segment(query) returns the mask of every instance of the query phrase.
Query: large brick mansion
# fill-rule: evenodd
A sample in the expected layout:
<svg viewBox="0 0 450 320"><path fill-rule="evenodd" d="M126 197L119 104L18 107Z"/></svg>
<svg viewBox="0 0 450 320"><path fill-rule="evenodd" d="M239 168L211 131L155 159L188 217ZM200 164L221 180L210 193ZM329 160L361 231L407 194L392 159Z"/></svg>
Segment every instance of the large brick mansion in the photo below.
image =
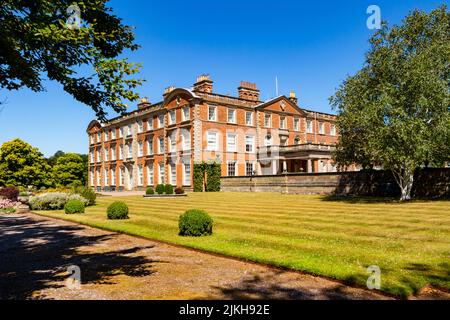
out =
<svg viewBox="0 0 450 320"><path fill-rule="evenodd" d="M295 93L291 92L289 97L280 96L267 101L260 101L260 93L255 84L241 81L238 91L238 98L213 92L213 81L207 76L200 76L192 88L188 89L171 87L166 89L162 101L154 104L142 98L137 110L104 123L93 121L88 126L90 160L89 173L90 185L100 190L138 190L161 183L169 183L189 189L193 184L193 164L205 161L217 161L221 163L223 176L275 175L285 173L310 172L331 172L335 170L331 160L331 153L338 138L334 115L311 111L299 106Z"/></svg>

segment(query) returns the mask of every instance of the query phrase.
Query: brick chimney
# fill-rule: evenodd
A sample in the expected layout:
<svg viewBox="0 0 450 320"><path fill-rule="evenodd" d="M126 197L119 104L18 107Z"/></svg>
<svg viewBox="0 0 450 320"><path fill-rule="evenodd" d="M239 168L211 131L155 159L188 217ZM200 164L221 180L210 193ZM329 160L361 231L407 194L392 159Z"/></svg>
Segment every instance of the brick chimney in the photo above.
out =
<svg viewBox="0 0 450 320"><path fill-rule="evenodd" d="M196 84L195 82L193 91L196 92L212 93L213 91L213 82L210 78L209 75L204 74L197 77L197 79Z"/></svg>
<svg viewBox="0 0 450 320"><path fill-rule="evenodd" d="M293 91L290 92L289 100L293 102L293 103L297 105L298 101L298 98L296 97L296 93Z"/></svg>
<svg viewBox="0 0 450 320"><path fill-rule="evenodd" d="M246 82L241 80L240 87L238 88L239 98L254 101L259 101L260 93L255 83Z"/></svg>
<svg viewBox="0 0 450 320"><path fill-rule="evenodd" d="M138 108L139 110L147 107L151 106L151 104L148 99L149 98L145 97L141 99L138 105Z"/></svg>

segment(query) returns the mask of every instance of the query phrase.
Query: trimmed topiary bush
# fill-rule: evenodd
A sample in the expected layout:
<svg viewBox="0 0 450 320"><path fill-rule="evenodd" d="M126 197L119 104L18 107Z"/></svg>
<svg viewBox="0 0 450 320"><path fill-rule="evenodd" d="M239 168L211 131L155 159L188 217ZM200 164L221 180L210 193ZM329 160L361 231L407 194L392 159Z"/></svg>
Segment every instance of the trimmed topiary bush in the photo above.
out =
<svg viewBox="0 0 450 320"><path fill-rule="evenodd" d="M188 236L197 237L211 235L213 226L213 220L205 211L197 209L193 209L185 212L179 219L179 236Z"/></svg>
<svg viewBox="0 0 450 320"><path fill-rule="evenodd" d="M85 205L82 201L78 200L69 200L66 204L64 208L66 214L71 214L84 213L85 211Z"/></svg>
<svg viewBox="0 0 450 320"><path fill-rule="evenodd" d="M159 184L157 185L155 190L157 194L161 195L164 194L165 190L165 185L163 184Z"/></svg>
<svg viewBox="0 0 450 320"><path fill-rule="evenodd" d="M154 195L155 193L154 189L152 187L148 187L146 191L146 195Z"/></svg>
<svg viewBox="0 0 450 320"><path fill-rule="evenodd" d="M185 193L184 189L183 188L179 188L179 187L175 189L175 194L180 195Z"/></svg>
<svg viewBox="0 0 450 320"><path fill-rule="evenodd" d="M113 220L124 220L129 218L128 215L129 210L127 205L123 202L114 202L108 207L107 211L107 215L108 219Z"/></svg>
<svg viewBox="0 0 450 320"><path fill-rule="evenodd" d="M165 194L170 195L172 195L174 192L174 187L170 184L166 184L165 187Z"/></svg>

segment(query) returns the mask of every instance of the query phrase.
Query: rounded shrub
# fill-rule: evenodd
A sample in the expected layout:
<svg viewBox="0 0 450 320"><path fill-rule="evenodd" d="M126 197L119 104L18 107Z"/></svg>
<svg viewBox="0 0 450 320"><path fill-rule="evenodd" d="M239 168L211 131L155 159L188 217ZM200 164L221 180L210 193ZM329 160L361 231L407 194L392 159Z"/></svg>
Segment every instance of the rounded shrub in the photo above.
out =
<svg viewBox="0 0 450 320"><path fill-rule="evenodd" d="M0 188L0 196L1 196L12 201L17 201L18 197L20 193L19 189L15 187L3 187L5 188Z"/></svg>
<svg viewBox="0 0 450 320"><path fill-rule="evenodd" d="M179 236L190 236L197 237L211 235L213 226L213 220L205 211L196 209L192 209L185 212L179 219Z"/></svg>
<svg viewBox="0 0 450 320"><path fill-rule="evenodd" d="M127 205L123 202L113 202L107 209L107 215L108 219L113 220L120 220L129 219L128 214L129 210Z"/></svg>
<svg viewBox="0 0 450 320"><path fill-rule="evenodd" d="M84 213L85 211L85 205L82 201L78 200L70 200L65 204L64 209L66 214L71 214Z"/></svg>
<svg viewBox="0 0 450 320"><path fill-rule="evenodd" d="M174 192L174 187L170 184L166 184L165 187L165 193L168 195L172 195Z"/></svg>
<svg viewBox="0 0 450 320"><path fill-rule="evenodd" d="M154 189L152 187L148 187L146 190L146 195L154 195L155 193Z"/></svg>
<svg viewBox="0 0 450 320"><path fill-rule="evenodd" d="M179 188L179 187L175 189L175 194L180 195L185 193L184 189L183 188Z"/></svg>
<svg viewBox="0 0 450 320"><path fill-rule="evenodd" d="M159 184L157 185L155 190L157 194L161 195L164 194L165 190L165 185L163 184Z"/></svg>

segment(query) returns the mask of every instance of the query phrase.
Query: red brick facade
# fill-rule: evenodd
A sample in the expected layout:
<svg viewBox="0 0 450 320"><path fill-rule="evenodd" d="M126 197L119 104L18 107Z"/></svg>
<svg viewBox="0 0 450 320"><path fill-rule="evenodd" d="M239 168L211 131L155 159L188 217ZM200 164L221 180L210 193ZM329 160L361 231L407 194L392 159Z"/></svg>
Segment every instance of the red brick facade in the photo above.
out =
<svg viewBox="0 0 450 320"><path fill-rule="evenodd" d="M166 89L163 102L152 104L143 99L136 110L124 116L102 123L93 120L88 127L90 159L89 181L91 186L101 190L131 190L142 189L162 183L169 183L189 189L193 184L192 176L194 163L205 161L217 161L222 164L222 176L270 175L286 172L327 172L336 171L331 161L331 153L338 138L338 131L335 125L335 116L311 111L299 107L294 92L289 97L281 96L265 102L259 100L259 91L254 83L242 82L238 90L238 98L213 93L213 82L206 76L200 76L192 89L172 88Z"/></svg>

